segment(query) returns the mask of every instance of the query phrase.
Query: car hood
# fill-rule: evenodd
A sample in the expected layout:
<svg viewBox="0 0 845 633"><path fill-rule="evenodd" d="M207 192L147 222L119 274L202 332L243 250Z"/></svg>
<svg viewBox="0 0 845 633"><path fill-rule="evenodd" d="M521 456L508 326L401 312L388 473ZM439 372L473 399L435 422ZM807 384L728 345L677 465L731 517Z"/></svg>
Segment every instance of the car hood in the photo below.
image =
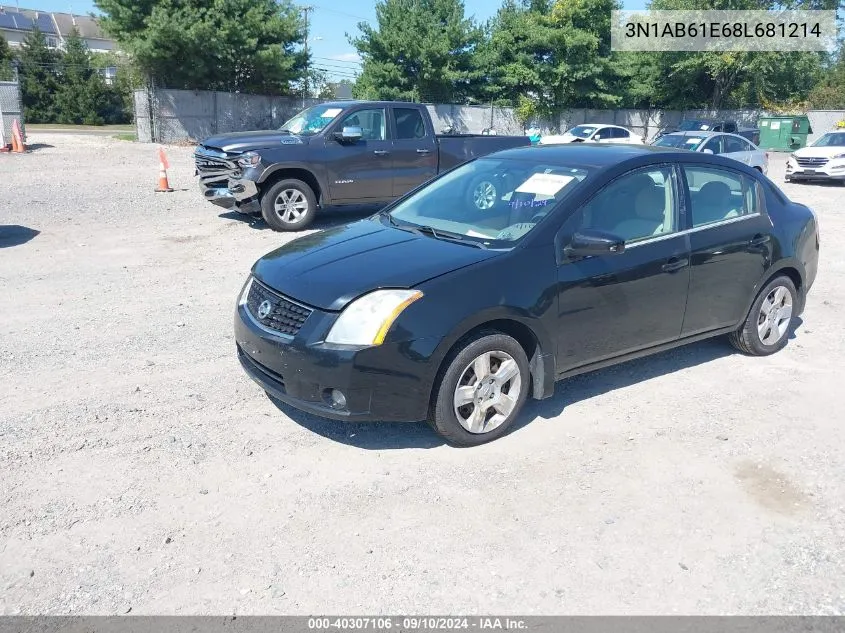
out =
<svg viewBox="0 0 845 633"><path fill-rule="evenodd" d="M341 310L352 300L370 291L381 288L410 288L436 277L499 255L502 251L491 251L441 240L383 225L379 219L369 219L311 234L292 241L261 258L253 267L253 275L268 286L297 301L326 310Z"/></svg>
<svg viewBox="0 0 845 633"><path fill-rule="evenodd" d="M804 158L815 157L833 158L835 156L841 155L845 154L845 146L833 146L817 147L809 146L796 150L794 153L795 156Z"/></svg>
<svg viewBox="0 0 845 633"><path fill-rule="evenodd" d="M263 149L284 144L298 145L307 143L307 137L302 137L274 130L265 131L249 131L212 136L203 140L200 145L207 147L221 150L227 153Z"/></svg>

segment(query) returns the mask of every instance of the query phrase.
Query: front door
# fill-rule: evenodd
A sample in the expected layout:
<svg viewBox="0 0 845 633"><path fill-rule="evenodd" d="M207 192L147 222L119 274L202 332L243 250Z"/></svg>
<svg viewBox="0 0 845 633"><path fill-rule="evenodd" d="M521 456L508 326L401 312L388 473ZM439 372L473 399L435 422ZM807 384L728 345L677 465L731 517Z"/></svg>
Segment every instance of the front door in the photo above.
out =
<svg viewBox="0 0 845 633"><path fill-rule="evenodd" d="M420 109L411 108L391 107L393 128L393 178L392 193L394 197L398 197L437 175L438 159L438 151L433 130L428 130Z"/></svg>
<svg viewBox="0 0 845 633"><path fill-rule="evenodd" d="M558 327L558 369L560 373L585 365L679 339L683 321L689 281L689 257L687 236L679 233L679 185L676 171L670 164L634 170L615 179L565 222L561 230L560 244L566 245L577 230L586 229L605 231L625 239L626 250L619 254L572 259L562 258L558 271L559 310Z"/></svg>
<svg viewBox="0 0 845 633"><path fill-rule="evenodd" d="M392 163L391 142L389 138L385 108L367 108L351 112L333 128L326 138L325 157L328 183L332 201L338 203L354 201L369 202L385 201L392 198ZM342 131L344 127L360 127L362 131L362 138L356 142L340 142L334 138L334 133Z"/></svg>
<svg viewBox="0 0 845 633"><path fill-rule="evenodd" d="M690 214L691 271L689 297L683 328L683 336L691 335L736 324L746 316L745 312L753 296L754 289L771 262L773 244L772 223L765 212L762 188L754 178L724 167L697 165L685 165L682 170L688 191Z"/></svg>

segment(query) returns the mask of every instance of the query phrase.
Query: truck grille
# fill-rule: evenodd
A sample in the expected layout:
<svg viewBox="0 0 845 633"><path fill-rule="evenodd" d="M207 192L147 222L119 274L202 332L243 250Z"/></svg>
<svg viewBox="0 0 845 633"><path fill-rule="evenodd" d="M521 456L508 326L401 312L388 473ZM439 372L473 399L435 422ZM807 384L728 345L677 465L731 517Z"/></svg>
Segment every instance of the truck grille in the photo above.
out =
<svg viewBox="0 0 845 633"><path fill-rule="evenodd" d="M289 336L295 336L314 310L294 302L290 299L271 290L253 279L247 298L246 307L254 319L264 327ZM262 318L259 311L263 303L266 308L261 312L266 314ZM269 308L265 303L269 304Z"/></svg>
<svg viewBox="0 0 845 633"><path fill-rule="evenodd" d="M829 158L819 157L796 157L796 161L800 167L805 167L814 168L824 166L828 162Z"/></svg>
<svg viewBox="0 0 845 633"><path fill-rule="evenodd" d="M236 163L229 157L224 152L203 146L199 146L194 155L195 165L198 175L203 183L208 184L220 182L226 182L229 178L239 176L240 170Z"/></svg>

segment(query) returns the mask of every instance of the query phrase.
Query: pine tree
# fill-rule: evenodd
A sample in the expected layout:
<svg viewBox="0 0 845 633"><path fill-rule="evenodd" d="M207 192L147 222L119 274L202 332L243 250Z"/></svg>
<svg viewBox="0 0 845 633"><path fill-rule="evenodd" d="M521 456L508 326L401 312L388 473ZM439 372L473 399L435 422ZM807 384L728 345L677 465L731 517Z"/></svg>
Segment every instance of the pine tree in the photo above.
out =
<svg viewBox="0 0 845 633"><path fill-rule="evenodd" d="M12 78L12 63L13 57L11 49L4 37L0 36L0 81L9 80Z"/></svg>
<svg viewBox="0 0 845 633"><path fill-rule="evenodd" d="M106 104L108 90L103 78L92 66L90 54L84 41L75 27L66 38L65 52L59 63L60 83L55 100L57 123L99 125L106 122L100 112Z"/></svg>
<svg viewBox="0 0 845 633"><path fill-rule="evenodd" d="M20 76L23 106L26 120L31 123L53 122L55 117L55 95L58 89L57 72L57 67L59 56L57 52L48 48L44 34L39 29L35 28L26 37L22 44L20 58Z"/></svg>

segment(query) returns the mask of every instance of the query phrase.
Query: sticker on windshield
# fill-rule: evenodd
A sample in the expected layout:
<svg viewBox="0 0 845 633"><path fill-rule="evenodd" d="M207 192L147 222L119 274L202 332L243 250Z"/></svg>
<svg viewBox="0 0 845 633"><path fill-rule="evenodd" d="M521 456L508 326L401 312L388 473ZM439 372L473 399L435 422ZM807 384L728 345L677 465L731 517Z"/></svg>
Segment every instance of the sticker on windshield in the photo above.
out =
<svg viewBox="0 0 845 633"><path fill-rule="evenodd" d="M710 126L707 124L702 124L700 127L700 129L705 131L710 129Z"/></svg>
<svg viewBox="0 0 845 633"><path fill-rule="evenodd" d="M324 113L320 115L322 119L323 118L333 118L342 112L342 108L328 108Z"/></svg>
<svg viewBox="0 0 845 633"><path fill-rule="evenodd" d="M533 175L519 186L514 191L538 195L554 196L575 178L571 176L556 174L538 173Z"/></svg>
<svg viewBox="0 0 845 633"><path fill-rule="evenodd" d="M701 139L697 137L693 137L686 140L686 144L696 144L700 142L702 140Z"/></svg>

